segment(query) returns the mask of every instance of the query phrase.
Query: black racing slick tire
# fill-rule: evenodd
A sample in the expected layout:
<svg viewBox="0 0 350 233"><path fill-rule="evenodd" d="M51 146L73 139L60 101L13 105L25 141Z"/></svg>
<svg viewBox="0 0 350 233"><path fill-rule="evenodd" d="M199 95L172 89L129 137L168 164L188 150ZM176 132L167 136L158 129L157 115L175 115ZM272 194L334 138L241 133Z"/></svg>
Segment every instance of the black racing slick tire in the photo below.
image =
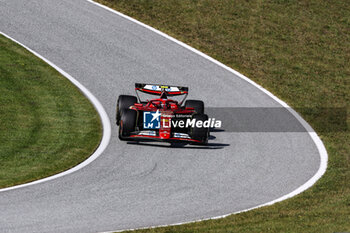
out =
<svg viewBox="0 0 350 233"><path fill-rule="evenodd" d="M204 114L204 102L199 100L187 100L185 103L185 107L190 107L195 109L193 110L195 110L197 114Z"/></svg>
<svg viewBox="0 0 350 233"><path fill-rule="evenodd" d="M119 125L120 123L121 117L124 111L128 109L130 109L128 108L136 103L137 103L137 99L135 96L127 95L120 95L118 98L117 102L116 113L116 124Z"/></svg>
<svg viewBox="0 0 350 233"><path fill-rule="evenodd" d="M119 138L122 140L127 140L127 137L129 137L133 131L134 132L136 130L137 114L137 110L127 109L123 111L120 121L119 130Z"/></svg>
<svg viewBox="0 0 350 233"><path fill-rule="evenodd" d="M200 144L207 144L209 135L209 128L201 127L197 127L196 125L192 128L191 129L191 135L192 139L194 139L200 141L199 145ZM194 114L192 117L192 119L196 119L196 121L203 121L203 122L208 120L208 116L205 114Z"/></svg>

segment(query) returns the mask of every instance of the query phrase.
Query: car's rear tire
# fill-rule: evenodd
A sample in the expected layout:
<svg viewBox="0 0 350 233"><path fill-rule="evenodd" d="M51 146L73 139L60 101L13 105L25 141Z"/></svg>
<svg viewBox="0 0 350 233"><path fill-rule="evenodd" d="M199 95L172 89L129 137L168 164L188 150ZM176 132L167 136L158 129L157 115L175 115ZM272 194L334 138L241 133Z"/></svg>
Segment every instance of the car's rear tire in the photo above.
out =
<svg viewBox="0 0 350 233"><path fill-rule="evenodd" d="M120 121L119 130L119 138L122 140L126 140L126 138L130 136L132 132L136 130L137 114L137 110L127 109L123 111Z"/></svg>
<svg viewBox="0 0 350 233"><path fill-rule="evenodd" d="M136 103L137 103L137 99L135 96L127 95L120 95L118 98L117 102L116 113L116 124L119 125L120 123L121 117L124 111L128 109L130 109L128 108Z"/></svg>
<svg viewBox="0 0 350 233"><path fill-rule="evenodd" d="M200 144L207 144L209 135L209 128L201 127L196 127L196 125L192 128L191 129L191 135L192 139L194 139L200 141L199 145ZM208 120L208 116L205 114L194 114L192 117L192 119L196 119L196 122L200 120L200 121L204 121L203 122Z"/></svg>
<svg viewBox="0 0 350 233"><path fill-rule="evenodd" d="M204 102L199 100L187 100L185 103L185 107L190 107L195 109L193 110L195 110L197 114L204 114Z"/></svg>

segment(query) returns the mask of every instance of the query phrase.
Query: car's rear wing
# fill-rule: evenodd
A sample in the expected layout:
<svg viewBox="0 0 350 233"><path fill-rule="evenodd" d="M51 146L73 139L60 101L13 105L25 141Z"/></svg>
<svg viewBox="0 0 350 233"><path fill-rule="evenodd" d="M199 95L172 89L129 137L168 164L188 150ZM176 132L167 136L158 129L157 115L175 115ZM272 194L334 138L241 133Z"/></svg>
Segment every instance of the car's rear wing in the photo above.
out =
<svg viewBox="0 0 350 233"><path fill-rule="evenodd" d="M162 96L163 92L164 93L168 96L174 96L185 95L184 99L178 104L182 105L186 98L187 97L189 88L188 87L178 86L165 85L153 84L149 84L135 83L135 91L137 95L137 97L140 103L142 102L139 96L137 91L153 95L157 95Z"/></svg>
<svg viewBox="0 0 350 233"><path fill-rule="evenodd" d="M165 91L167 96L173 96L189 94L188 93L189 88L187 87L177 86L165 85L153 84L149 84L135 83L135 89L136 91L140 91L148 94L155 95L161 95Z"/></svg>

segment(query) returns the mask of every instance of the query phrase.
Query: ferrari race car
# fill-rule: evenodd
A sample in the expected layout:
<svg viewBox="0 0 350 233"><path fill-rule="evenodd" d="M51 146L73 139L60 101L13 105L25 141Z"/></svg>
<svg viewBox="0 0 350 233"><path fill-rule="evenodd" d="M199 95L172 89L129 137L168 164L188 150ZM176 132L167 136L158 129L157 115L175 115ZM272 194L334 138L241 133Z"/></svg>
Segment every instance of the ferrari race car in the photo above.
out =
<svg viewBox="0 0 350 233"><path fill-rule="evenodd" d="M188 100L183 104L188 94L188 87L161 85L135 83L135 91L137 96L125 95L120 95L117 101L116 114L116 124L119 125L119 136L120 140L152 140L172 142L184 142L194 144L206 144L208 140L210 123L206 114L204 114L204 105L203 101L197 100ZM138 92L159 96L158 97L147 101L141 101ZM180 96L184 94L184 98L179 102L168 97Z"/></svg>

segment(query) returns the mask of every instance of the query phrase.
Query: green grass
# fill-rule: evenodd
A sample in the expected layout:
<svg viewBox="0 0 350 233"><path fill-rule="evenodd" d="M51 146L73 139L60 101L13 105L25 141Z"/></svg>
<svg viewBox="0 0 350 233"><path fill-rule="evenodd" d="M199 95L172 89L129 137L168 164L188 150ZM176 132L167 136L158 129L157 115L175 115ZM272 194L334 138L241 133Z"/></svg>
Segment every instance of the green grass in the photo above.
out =
<svg viewBox="0 0 350 233"><path fill-rule="evenodd" d="M341 0L326 1L320 0L271 0L267 1L195 0L97 0L103 3L156 28L204 52L249 77L297 109L301 114L318 132L326 147L329 155L329 162L327 172L312 188L297 196L277 204L222 219L178 226L144 230L140 232L339 232L350 231L350 134L348 128L349 116L345 123L336 117L334 125L339 129L335 132L319 130L319 120L310 109L333 107L345 108L349 113L350 93L350 7L349 1Z"/></svg>
<svg viewBox="0 0 350 233"><path fill-rule="evenodd" d="M99 116L92 105L77 88L55 70L20 46L6 38L0 35L0 188L11 186L24 183L52 175L70 168L78 164L90 156L99 144L102 132Z"/></svg>

